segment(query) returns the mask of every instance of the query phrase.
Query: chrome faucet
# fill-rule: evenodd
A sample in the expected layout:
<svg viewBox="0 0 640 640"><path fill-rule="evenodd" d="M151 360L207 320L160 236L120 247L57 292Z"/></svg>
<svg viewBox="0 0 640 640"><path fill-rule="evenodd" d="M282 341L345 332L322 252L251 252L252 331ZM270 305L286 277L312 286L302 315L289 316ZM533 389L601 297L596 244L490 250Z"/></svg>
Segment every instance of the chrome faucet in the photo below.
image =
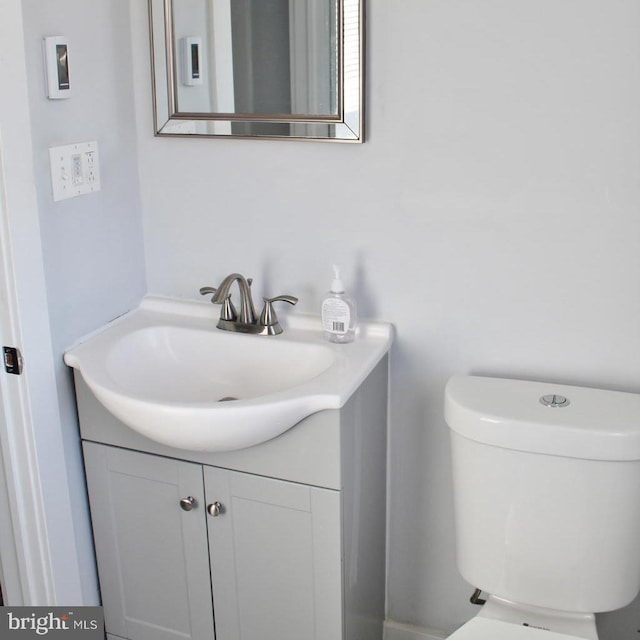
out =
<svg viewBox="0 0 640 640"><path fill-rule="evenodd" d="M237 281L240 293L240 315L238 321L243 324L247 324L252 325L256 323L256 316L250 287L252 283L252 279L247 280L245 277L238 273L232 273L225 278L219 286L213 296L211 302L215 304L223 303L230 298L230 289L233 283Z"/></svg>
<svg viewBox="0 0 640 640"><path fill-rule="evenodd" d="M247 279L239 273L233 273L224 278L218 288L208 287L202 287L200 291L201 295L213 294L211 302L222 305L220 318L216 326L220 329L237 332L265 335L276 335L282 333L282 328L273 309L273 302L282 301L295 305L299 299L293 296L282 295L271 298L263 298L264 306L258 319L256 314L251 291L252 279ZM236 309L231 300L230 288L237 281L240 294L240 314Z"/></svg>

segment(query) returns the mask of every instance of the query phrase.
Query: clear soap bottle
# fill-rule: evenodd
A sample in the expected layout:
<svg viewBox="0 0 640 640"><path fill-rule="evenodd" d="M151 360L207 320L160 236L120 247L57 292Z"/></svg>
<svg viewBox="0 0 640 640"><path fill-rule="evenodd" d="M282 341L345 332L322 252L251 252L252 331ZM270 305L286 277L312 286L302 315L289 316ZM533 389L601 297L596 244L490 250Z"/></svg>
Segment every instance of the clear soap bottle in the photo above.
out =
<svg viewBox="0 0 640 640"><path fill-rule="evenodd" d="M357 308L354 299L345 292L343 283L341 279L338 267L334 265L334 276L330 290L322 302L321 315L324 338L332 343L348 343L354 341L357 322Z"/></svg>

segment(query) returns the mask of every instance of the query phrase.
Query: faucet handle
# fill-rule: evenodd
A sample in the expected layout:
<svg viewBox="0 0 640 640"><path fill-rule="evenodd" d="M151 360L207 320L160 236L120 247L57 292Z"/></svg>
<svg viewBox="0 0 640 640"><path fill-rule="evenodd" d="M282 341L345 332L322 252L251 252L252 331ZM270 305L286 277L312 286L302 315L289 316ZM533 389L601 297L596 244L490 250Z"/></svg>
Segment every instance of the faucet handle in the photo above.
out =
<svg viewBox="0 0 640 640"><path fill-rule="evenodd" d="M235 322L237 319L237 311L232 302L231 301L231 296L229 293L222 303L222 307L220 316L220 320ZM208 295L215 294L218 289L216 288L207 286L199 289L201 295ZM212 298L212 304L214 301Z"/></svg>
<svg viewBox="0 0 640 640"><path fill-rule="evenodd" d="M259 321L262 328L262 333L265 333L269 335L276 335L282 333L282 329L272 306L274 302L281 301L294 305L298 302L298 298L288 295L282 295L271 298L263 298L264 304Z"/></svg>
<svg viewBox="0 0 640 640"><path fill-rule="evenodd" d="M199 291L201 295L207 295L214 294L217 290L217 288L205 286L206 287L201 287Z"/></svg>
<svg viewBox="0 0 640 640"><path fill-rule="evenodd" d="M231 295L229 294L225 299L222 305L222 308L220 316L220 320L225 320L233 322L237 320L238 316L237 311L231 300Z"/></svg>

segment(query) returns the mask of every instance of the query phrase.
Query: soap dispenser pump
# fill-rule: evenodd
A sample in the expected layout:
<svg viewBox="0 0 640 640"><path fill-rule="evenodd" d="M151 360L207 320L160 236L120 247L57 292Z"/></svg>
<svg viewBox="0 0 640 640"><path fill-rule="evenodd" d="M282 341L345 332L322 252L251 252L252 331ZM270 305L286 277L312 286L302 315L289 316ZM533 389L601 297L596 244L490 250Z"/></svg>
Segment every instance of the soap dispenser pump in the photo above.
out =
<svg viewBox="0 0 640 640"><path fill-rule="evenodd" d="M325 297L322 303L321 313L323 333L326 340L336 343L348 343L354 341L357 322L357 308L354 299L346 293L340 275L339 268L334 264L334 276L330 290Z"/></svg>

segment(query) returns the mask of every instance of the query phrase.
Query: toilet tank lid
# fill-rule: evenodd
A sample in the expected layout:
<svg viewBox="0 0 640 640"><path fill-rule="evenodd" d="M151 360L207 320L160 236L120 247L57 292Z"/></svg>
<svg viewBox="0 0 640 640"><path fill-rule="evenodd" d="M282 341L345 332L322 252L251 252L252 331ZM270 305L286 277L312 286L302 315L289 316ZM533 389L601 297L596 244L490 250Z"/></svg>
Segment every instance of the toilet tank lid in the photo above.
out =
<svg viewBox="0 0 640 640"><path fill-rule="evenodd" d="M445 391L445 420L453 431L467 438L490 445L524 451L585 459L640 461L640 395L636 394L548 383L476 376L454 376L448 381ZM550 401L556 395L556 405L561 402L560 396L570 401L563 406L546 406L539 400L546 396Z"/></svg>

